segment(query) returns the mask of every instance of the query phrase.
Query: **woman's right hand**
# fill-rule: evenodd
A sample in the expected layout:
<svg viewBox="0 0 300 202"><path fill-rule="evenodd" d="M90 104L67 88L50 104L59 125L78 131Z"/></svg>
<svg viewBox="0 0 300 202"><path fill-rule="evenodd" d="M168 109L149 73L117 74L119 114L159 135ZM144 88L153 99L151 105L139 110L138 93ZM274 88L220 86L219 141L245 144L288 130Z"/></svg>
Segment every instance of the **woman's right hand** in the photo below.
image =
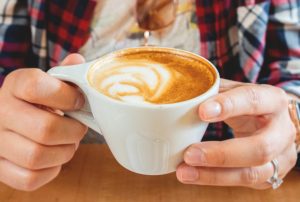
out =
<svg viewBox="0 0 300 202"><path fill-rule="evenodd" d="M50 76L38 69L21 69L13 72L7 76L0 91L0 181L16 189L28 191L34 190L47 183L57 176L61 169L61 166L72 158L80 141L83 137L87 130L87 127L75 120L53 112L57 109L66 111L80 109L84 103L84 99L82 95L76 88ZM69 56L64 60L63 65L68 65L81 63L85 61L80 55L74 54Z"/></svg>

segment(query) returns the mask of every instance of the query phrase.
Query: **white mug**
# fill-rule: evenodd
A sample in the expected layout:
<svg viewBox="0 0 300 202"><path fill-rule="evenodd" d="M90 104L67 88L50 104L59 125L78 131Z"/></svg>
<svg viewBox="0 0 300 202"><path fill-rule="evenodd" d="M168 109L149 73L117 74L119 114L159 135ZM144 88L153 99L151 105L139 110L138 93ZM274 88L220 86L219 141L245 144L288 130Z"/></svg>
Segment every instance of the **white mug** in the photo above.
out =
<svg viewBox="0 0 300 202"><path fill-rule="evenodd" d="M198 55L181 50L168 48L150 47L139 47L126 49L111 53L91 62L83 64L64 67L54 67L47 72L53 76L62 80L74 83L81 89L86 98L86 106L80 111L69 112L65 113L78 120L103 135L109 147L117 161L127 169L136 173L150 175L160 175L169 173L175 171L177 166L182 162L184 150L190 145L194 143L200 142L206 130L208 123L201 121L198 116L198 107L201 102L218 93L219 87L220 79L217 69L210 62ZM100 93L90 86L87 78L92 66L102 60L113 59L116 54L121 54L130 51L138 51L142 49L165 51L176 54L195 57L204 62L211 70L215 76L215 81L209 90L195 98L185 101L172 104L163 104L143 105L127 103L112 99Z"/></svg>

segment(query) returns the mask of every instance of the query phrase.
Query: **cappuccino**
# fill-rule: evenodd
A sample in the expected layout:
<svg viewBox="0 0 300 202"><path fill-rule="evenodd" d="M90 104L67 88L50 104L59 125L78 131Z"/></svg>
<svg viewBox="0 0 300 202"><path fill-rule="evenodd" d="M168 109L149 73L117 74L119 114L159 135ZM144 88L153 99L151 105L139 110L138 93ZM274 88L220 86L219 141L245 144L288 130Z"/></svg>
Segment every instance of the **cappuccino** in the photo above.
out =
<svg viewBox="0 0 300 202"><path fill-rule="evenodd" d="M180 102L192 99L204 93L213 86L216 76L210 64L200 57L190 53L173 49L150 47L144 47L142 48L126 49L109 55L94 63L88 74L88 80L91 86L99 92L113 99L125 102L136 103L164 104L168 104Z"/></svg>

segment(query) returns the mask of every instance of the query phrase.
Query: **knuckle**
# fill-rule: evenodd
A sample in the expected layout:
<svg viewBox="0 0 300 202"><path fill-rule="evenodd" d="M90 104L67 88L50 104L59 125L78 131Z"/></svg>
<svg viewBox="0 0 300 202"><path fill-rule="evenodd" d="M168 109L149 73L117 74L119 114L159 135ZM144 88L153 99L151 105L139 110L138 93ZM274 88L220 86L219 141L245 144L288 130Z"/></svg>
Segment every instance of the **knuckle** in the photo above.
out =
<svg viewBox="0 0 300 202"><path fill-rule="evenodd" d="M297 153L296 149L293 149L293 152L289 160L289 167L290 169L294 167L295 166L297 162L297 157L298 159L297 154ZM294 146L296 145L292 145ZM297 147L293 147L295 148Z"/></svg>
<svg viewBox="0 0 300 202"><path fill-rule="evenodd" d="M273 100L279 103L277 104L282 107L279 108L281 109L286 109L287 105L288 107L289 101L289 100L286 92L281 88L270 85L265 84L261 84L262 87L267 89L267 90L272 92L275 96L276 94L276 100Z"/></svg>
<svg viewBox="0 0 300 202"><path fill-rule="evenodd" d="M290 169L294 167L296 165L297 161L297 156L296 155L292 155L294 156L290 159L289 163Z"/></svg>
<svg viewBox="0 0 300 202"><path fill-rule="evenodd" d="M18 78L24 74L25 69L19 69L17 70L16 70L10 73L5 77L4 84L13 82L17 80L17 78Z"/></svg>
<svg viewBox="0 0 300 202"><path fill-rule="evenodd" d="M260 174L258 169L256 168L251 167L249 168L244 169L244 172L242 172L242 177L241 175L242 181L242 182L246 184L247 185L254 185L258 184Z"/></svg>
<svg viewBox="0 0 300 202"><path fill-rule="evenodd" d="M25 69L19 69L17 70L16 70L8 74L5 78L3 82L2 89L8 90L9 91L14 90L15 87L17 82L20 81L24 80L24 79L20 77L24 77L22 76L25 75Z"/></svg>
<svg viewBox="0 0 300 202"><path fill-rule="evenodd" d="M42 75L42 71L38 69L30 69L32 70L28 70L27 75L28 76L27 79L23 79L23 81L22 86L18 86L17 91L17 96L18 96L25 100L29 102L33 102L37 101L39 92L39 88L43 79L42 78L41 73Z"/></svg>
<svg viewBox="0 0 300 202"><path fill-rule="evenodd" d="M206 177L206 182L205 183L209 185L214 185L218 184L218 182L217 175L214 173L210 173L212 174L208 175L207 179ZM201 182L201 178L199 178L200 180Z"/></svg>
<svg viewBox="0 0 300 202"><path fill-rule="evenodd" d="M222 149L220 149L215 157L215 161L217 165L221 166L221 167L226 165L227 163L226 156L226 152Z"/></svg>
<svg viewBox="0 0 300 202"><path fill-rule="evenodd" d="M221 142L217 143L215 144L217 144L216 147L219 148L214 151L216 152L208 152L204 149L202 149L202 151L205 157L206 161L210 164L215 166L222 167L226 165L228 160L227 159L226 151L224 149Z"/></svg>
<svg viewBox="0 0 300 202"><path fill-rule="evenodd" d="M75 153L76 149L75 151L75 146L73 145L72 144L69 148L69 149L66 155L66 159L64 163L66 163L70 161L73 157Z"/></svg>
<svg viewBox="0 0 300 202"><path fill-rule="evenodd" d="M44 151L44 147L38 144L35 144L30 148L28 153L26 163L25 163L26 168L31 169L38 169L41 159L43 156Z"/></svg>
<svg viewBox="0 0 300 202"><path fill-rule="evenodd" d="M258 107L260 106L262 102L262 98L261 98L260 94L255 86L249 85L244 87L246 96L247 96L249 101L252 113L256 113L258 111Z"/></svg>
<svg viewBox="0 0 300 202"><path fill-rule="evenodd" d="M202 185L214 185L218 184L218 178L216 173L215 172L211 172L209 168L197 168L198 170L199 176L197 180L197 184Z"/></svg>
<svg viewBox="0 0 300 202"><path fill-rule="evenodd" d="M87 132L88 131L88 127L80 123L78 124L80 124L79 128L78 132L79 130L79 134L80 140L81 140Z"/></svg>
<svg viewBox="0 0 300 202"><path fill-rule="evenodd" d="M292 143L296 141L297 135L297 130L295 125L291 120L290 123L290 128L289 126L290 130L290 142Z"/></svg>
<svg viewBox="0 0 300 202"><path fill-rule="evenodd" d="M222 102L222 113L226 118L226 114L227 116L230 112L234 111L235 107L235 105L234 101L231 96L225 95L221 95L220 98L221 103L220 101L221 104Z"/></svg>
<svg viewBox="0 0 300 202"><path fill-rule="evenodd" d="M271 86L273 85L265 85L263 86L269 89L267 90L270 90L275 96L276 94L276 100L278 103L280 107L281 105L280 109L286 109L286 106L287 108L289 102L287 94L282 88Z"/></svg>
<svg viewBox="0 0 300 202"><path fill-rule="evenodd" d="M72 130L73 131L69 133L73 133L69 135L73 137L69 139L70 142L67 142L71 144L73 143L81 141L81 140L87 132L88 131L88 127L85 125L76 120L72 120L72 122L71 122L69 127L74 129Z"/></svg>
<svg viewBox="0 0 300 202"><path fill-rule="evenodd" d="M42 143L46 144L51 142L51 137L55 132L57 124L56 117L51 115L46 116L45 115L43 119L41 119L39 124L38 125L37 123L38 127L37 131L38 133L37 137L39 142Z"/></svg>
<svg viewBox="0 0 300 202"><path fill-rule="evenodd" d="M258 146L258 153L259 157L258 157L260 165L264 164L272 160L274 155L275 150L273 144L265 138L262 138Z"/></svg>
<svg viewBox="0 0 300 202"><path fill-rule="evenodd" d="M278 98L280 102L281 106L288 106L289 100L288 102L288 97L286 93L283 89L277 87L273 87L275 90L278 96Z"/></svg>
<svg viewBox="0 0 300 202"><path fill-rule="evenodd" d="M297 137L297 132L295 127L294 124L291 124L289 131L287 134L287 139L289 144L292 144L296 141Z"/></svg>

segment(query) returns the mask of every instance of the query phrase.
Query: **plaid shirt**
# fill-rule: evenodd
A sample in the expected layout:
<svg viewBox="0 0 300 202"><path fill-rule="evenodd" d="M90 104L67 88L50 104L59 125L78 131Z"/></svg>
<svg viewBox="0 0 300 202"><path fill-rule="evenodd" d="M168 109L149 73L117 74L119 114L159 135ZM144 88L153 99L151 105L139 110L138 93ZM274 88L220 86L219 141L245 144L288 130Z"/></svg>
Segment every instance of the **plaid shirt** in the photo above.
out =
<svg viewBox="0 0 300 202"><path fill-rule="evenodd" d="M245 82L260 83L275 85L283 88L287 91L300 96L300 0L196 0L198 24L202 39L194 43L200 43L201 54L215 64L223 78ZM0 6L0 86L6 74L18 68L23 67L38 67L46 71L51 67L58 64L65 56L72 52L76 52L82 47L89 37L90 31L90 25L93 15L93 11L97 2L92 0L50 0L2 0ZM230 130L224 123L210 124L205 140L215 139L220 140L232 137Z"/></svg>

